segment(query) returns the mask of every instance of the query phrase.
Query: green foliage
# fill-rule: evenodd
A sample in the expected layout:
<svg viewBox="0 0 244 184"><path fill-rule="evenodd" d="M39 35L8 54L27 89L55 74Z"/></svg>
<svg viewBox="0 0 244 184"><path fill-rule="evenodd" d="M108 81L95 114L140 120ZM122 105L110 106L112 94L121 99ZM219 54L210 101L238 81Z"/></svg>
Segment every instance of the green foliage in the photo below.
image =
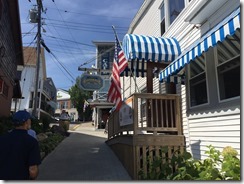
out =
<svg viewBox="0 0 244 184"><path fill-rule="evenodd" d="M36 133L37 134L42 133L43 132L43 128L42 123L40 120L36 119L32 119L31 127Z"/></svg>
<svg viewBox="0 0 244 184"><path fill-rule="evenodd" d="M167 155L167 147L160 150L165 156L163 157L157 157L152 159L148 158L149 170L147 174L143 172L143 170L139 171L139 178L147 180L240 180L240 161L237 157L237 151L229 146L223 149L222 153L214 148L212 145L209 145L207 151L204 153L208 155L207 159L201 160L194 160L189 152L185 152L180 155L179 151L174 152L170 159ZM153 160L150 163L149 160Z"/></svg>
<svg viewBox="0 0 244 184"><path fill-rule="evenodd" d="M69 93L71 97L71 100L77 110L80 117L82 117L84 116L86 120L89 116L91 116L92 111L90 107L88 106L85 112L83 112L84 102L86 100L91 98L92 96L92 92L90 91L86 91L80 88L79 85L81 77L77 77L76 80L76 84L69 89Z"/></svg>
<svg viewBox="0 0 244 184"><path fill-rule="evenodd" d="M40 120L42 124L43 132L49 131L50 127L50 123L53 121L51 117L47 115L42 115L42 118L41 116Z"/></svg>
<svg viewBox="0 0 244 184"><path fill-rule="evenodd" d="M37 134L48 131L49 129L49 125L51 121L51 118L49 117L44 117L44 118L40 120L33 118L32 119L31 127ZM11 131L14 127L12 123L12 116L8 116L10 117L1 117L0 120L0 135L9 131L10 129Z"/></svg>
<svg viewBox="0 0 244 184"><path fill-rule="evenodd" d="M236 150L235 150L229 146L225 148L224 148L222 152L223 158L222 167L221 169L223 177L227 180L240 180L240 161L237 157L238 154Z"/></svg>
<svg viewBox="0 0 244 184"><path fill-rule="evenodd" d="M46 157L46 155L47 155L57 147L57 146L65 137L58 133L53 133L55 134L51 134L48 138L43 140L44 141L39 141L40 152L44 152Z"/></svg>

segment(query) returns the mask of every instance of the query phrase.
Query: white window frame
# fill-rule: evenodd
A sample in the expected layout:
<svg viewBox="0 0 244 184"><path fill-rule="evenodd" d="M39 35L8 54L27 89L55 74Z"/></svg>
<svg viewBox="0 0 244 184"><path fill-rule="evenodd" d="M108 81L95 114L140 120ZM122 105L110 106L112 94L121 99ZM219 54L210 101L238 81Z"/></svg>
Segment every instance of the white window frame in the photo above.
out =
<svg viewBox="0 0 244 184"><path fill-rule="evenodd" d="M219 66L218 61L218 52L217 47L218 46L214 47L215 67L216 65L215 69L216 79L217 90L218 96L218 102L221 103L222 103L235 100L236 99L240 99L240 96L239 96L228 98L221 100L220 89L219 83L218 68L219 67L218 64ZM238 57L240 57L241 60L241 58L240 54L238 55L237 55L227 61L227 62L231 62L234 59ZM240 69L241 71L241 68ZM241 91L241 88L240 89Z"/></svg>
<svg viewBox="0 0 244 184"><path fill-rule="evenodd" d="M158 9L159 9L160 13L160 35L161 33L161 21L162 23L161 10L163 6L164 8L164 13L165 17L164 15L165 23L165 31L162 35L167 32L167 31L171 24L173 24L176 20L177 18L171 23L170 22L170 12L169 10L170 0L163 0ZM184 0L184 4L185 4L184 8L182 9L180 13L177 17L178 17L179 17L182 12L187 6L189 4L189 0Z"/></svg>
<svg viewBox="0 0 244 184"><path fill-rule="evenodd" d="M63 101L64 105L63 104L64 108L64 109L68 109L68 101Z"/></svg>
<svg viewBox="0 0 244 184"><path fill-rule="evenodd" d="M57 109L61 109L60 106L60 102L57 102Z"/></svg>
<svg viewBox="0 0 244 184"><path fill-rule="evenodd" d="M206 53L203 53L204 56L205 68L204 72L200 72L202 73L196 75L199 75L203 73L205 73L206 87L207 98L207 102L202 104L192 106L191 103L191 94L190 81L192 78L190 77L191 73L190 68L191 63L196 62L198 62L194 60L192 61L191 62L187 67L187 71L186 74L188 75L187 80L188 96L188 102L189 106L188 104L189 109L192 109L208 105L210 104L209 93L209 86L207 78L208 76L207 68L206 59Z"/></svg>

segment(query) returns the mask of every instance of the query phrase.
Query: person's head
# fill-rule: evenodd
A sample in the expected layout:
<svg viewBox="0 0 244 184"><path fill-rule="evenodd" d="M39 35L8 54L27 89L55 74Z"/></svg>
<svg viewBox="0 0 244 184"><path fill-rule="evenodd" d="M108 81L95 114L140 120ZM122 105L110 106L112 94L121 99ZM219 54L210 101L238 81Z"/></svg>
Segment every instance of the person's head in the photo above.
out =
<svg viewBox="0 0 244 184"><path fill-rule="evenodd" d="M25 110L21 110L19 111L15 113L14 112L12 123L13 121L13 125L16 127L20 127L23 128L27 130L31 128L31 117L30 113Z"/></svg>

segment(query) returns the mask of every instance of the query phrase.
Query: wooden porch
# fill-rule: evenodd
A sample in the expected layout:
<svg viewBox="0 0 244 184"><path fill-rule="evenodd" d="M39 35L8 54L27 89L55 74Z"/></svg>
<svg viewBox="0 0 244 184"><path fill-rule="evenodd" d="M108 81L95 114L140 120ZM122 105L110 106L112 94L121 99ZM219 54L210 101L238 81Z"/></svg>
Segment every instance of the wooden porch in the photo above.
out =
<svg viewBox="0 0 244 184"><path fill-rule="evenodd" d="M113 112L109 117L108 126L108 139L106 142L116 154L132 178L136 180L140 179L138 174L140 170L147 174L149 170L147 159L148 160L152 161L153 157L161 155L160 149L165 146L167 146L169 150L167 156L171 157L174 152L178 150L183 151L185 147L185 139L182 133L182 125L180 103L180 95L168 94L136 93L129 98L131 103L124 105L121 109L124 113Z"/></svg>

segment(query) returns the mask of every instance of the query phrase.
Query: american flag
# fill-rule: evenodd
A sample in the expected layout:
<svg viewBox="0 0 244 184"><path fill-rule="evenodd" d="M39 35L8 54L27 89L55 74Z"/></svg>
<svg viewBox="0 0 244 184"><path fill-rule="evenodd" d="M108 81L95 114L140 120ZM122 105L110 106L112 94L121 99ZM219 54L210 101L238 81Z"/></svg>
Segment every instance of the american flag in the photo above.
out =
<svg viewBox="0 0 244 184"><path fill-rule="evenodd" d="M111 84L108 93L108 99L106 99L110 102L115 103L115 110L119 110L122 104L121 90L120 77L120 73L125 69L128 64L127 60L126 60L123 52L120 46L117 36L116 37L115 50L115 54L113 64L111 80Z"/></svg>
<svg viewBox="0 0 244 184"><path fill-rule="evenodd" d="M125 69L128 65L128 63L125 57L123 50L122 50L118 39L116 35L115 39L116 37L116 42L115 53L115 57L117 57L116 59L118 64L119 70L119 74L121 74Z"/></svg>

